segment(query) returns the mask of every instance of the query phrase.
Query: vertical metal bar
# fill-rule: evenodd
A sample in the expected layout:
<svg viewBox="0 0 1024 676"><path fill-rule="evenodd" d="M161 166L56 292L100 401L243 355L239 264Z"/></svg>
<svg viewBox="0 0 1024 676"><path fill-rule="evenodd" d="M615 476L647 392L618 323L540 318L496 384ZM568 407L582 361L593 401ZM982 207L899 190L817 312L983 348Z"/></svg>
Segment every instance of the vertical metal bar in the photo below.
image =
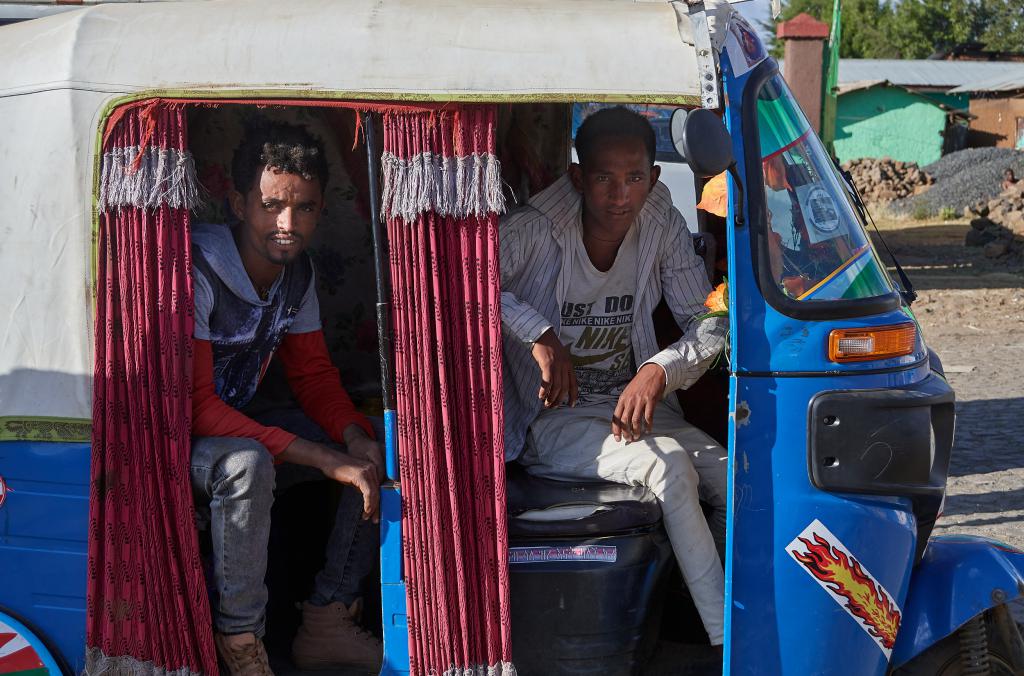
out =
<svg viewBox="0 0 1024 676"><path fill-rule="evenodd" d="M671 3L680 23L685 13L689 18L692 28L692 37L696 51L699 83L702 107L715 110L721 106L721 84L718 71L719 62L718 55L712 44L711 32L704 1L687 0L686 5L676 0Z"/></svg>
<svg viewBox="0 0 1024 676"><path fill-rule="evenodd" d="M379 209L379 189L380 161L375 152L376 142L375 120L372 113L361 113L366 142L371 223L374 252L375 276L377 292L376 307L382 394L382 402L384 410L386 461L388 478L398 480L398 466L391 355L392 351L391 331L389 314L391 289L388 265L387 244Z"/></svg>

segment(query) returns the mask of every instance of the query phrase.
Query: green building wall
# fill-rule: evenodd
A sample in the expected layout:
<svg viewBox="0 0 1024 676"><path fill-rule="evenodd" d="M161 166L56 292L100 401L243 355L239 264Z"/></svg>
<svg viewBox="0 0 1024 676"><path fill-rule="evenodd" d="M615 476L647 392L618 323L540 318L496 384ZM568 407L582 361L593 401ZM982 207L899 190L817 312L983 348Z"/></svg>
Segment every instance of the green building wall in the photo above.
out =
<svg viewBox="0 0 1024 676"><path fill-rule="evenodd" d="M923 167L941 158L946 120L946 112L930 100L900 88L880 86L846 93L838 97L835 150L840 162L863 157L881 158L888 157L894 160L916 162Z"/></svg>
<svg viewBox="0 0 1024 676"><path fill-rule="evenodd" d="M970 102L970 98L968 94L964 93L959 93L953 94L945 92L919 91L918 93L923 96L955 109L959 109L964 111L968 111Z"/></svg>

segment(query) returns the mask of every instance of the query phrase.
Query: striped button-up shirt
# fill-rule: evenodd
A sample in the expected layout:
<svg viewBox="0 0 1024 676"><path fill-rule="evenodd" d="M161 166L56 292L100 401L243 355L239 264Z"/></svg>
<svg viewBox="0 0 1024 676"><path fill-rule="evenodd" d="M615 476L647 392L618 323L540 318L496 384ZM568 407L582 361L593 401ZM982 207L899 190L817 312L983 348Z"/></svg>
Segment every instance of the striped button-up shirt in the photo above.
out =
<svg viewBox="0 0 1024 676"><path fill-rule="evenodd" d="M581 198L567 175L533 197L527 205L504 217L500 227L500 252L503 344L505 439L506 460L516 459L523 450L527 429L543 408L538 395L541 380L539 366L531 355L534 342L548 329L560 330L560 311L572 276L573 250L571 238L580 221ZM700 377L724 345L727 322L721 318L692 321L707 312L703 303L710 289L703 262L694 251L691 238L681 213L673 207L667 186L658 182L633 226L638 229L637 279L631 340L635 364L657 363L666 373L666 394L691 385ZM684 332L678 341L659 352L651 314L663 295L675 319Z"/></svg>

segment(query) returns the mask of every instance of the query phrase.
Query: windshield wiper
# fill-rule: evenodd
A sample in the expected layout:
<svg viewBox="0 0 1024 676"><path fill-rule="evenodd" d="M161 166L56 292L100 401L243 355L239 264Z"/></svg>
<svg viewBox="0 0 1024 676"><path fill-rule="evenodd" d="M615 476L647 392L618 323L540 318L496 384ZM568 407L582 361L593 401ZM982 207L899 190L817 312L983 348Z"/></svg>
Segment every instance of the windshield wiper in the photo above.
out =
<svg viewBox="0 0 1024 676"><path fill-rule="evenodd" d="M846 182L854 199L854 204L860 216L862 224L866 226L869 221L880 241L890 257L903 286L900 292L905 302L909 306L918 298L912 283L892 251L889 247L873 219L852 177L851 173L843 169L838 164L833 157L833 163L835 167Z"/></svg>

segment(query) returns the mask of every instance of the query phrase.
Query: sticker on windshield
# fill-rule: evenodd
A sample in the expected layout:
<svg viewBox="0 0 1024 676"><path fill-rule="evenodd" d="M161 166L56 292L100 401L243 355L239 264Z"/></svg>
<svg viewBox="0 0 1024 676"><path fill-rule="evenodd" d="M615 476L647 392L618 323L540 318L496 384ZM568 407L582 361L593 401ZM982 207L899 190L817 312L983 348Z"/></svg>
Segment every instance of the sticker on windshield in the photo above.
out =
<svg viewBox="0 0 1024 676"><path fill-rule="evenodd" d="M517 564L556 562L576 562L585 561L613 563L617 561L617 546L582 545L561 547L549 546L521 547L513 547L509 549L509 564Z"/></svg>
<svg viewBox="0 0 1024 676"><path fill-rule="evenodd" d="M826 189L819 184L811 184L799 186L796 190L802 214L808 227L808 234L810 242L815 243L835 237L840 227L840 220L839 211L833 198Z"/></svg>
<svg viewBox="0 0 1024 676"><path fill-rule="evenodd" d="M767 58L767 52L762 42L750 24L739 14L733 14L728 27L725 45L733 71L734 77L739 77L753 68Z"/></svg>
<svg viewBox="0 0 1024 676"><path fill-rule="evenodd" d="M787 552L858 624L872 639L888 659L891 655L902 617L898 604L880 582L876 580L842 542L818 520L814 521L787 546Z"/></svg>

